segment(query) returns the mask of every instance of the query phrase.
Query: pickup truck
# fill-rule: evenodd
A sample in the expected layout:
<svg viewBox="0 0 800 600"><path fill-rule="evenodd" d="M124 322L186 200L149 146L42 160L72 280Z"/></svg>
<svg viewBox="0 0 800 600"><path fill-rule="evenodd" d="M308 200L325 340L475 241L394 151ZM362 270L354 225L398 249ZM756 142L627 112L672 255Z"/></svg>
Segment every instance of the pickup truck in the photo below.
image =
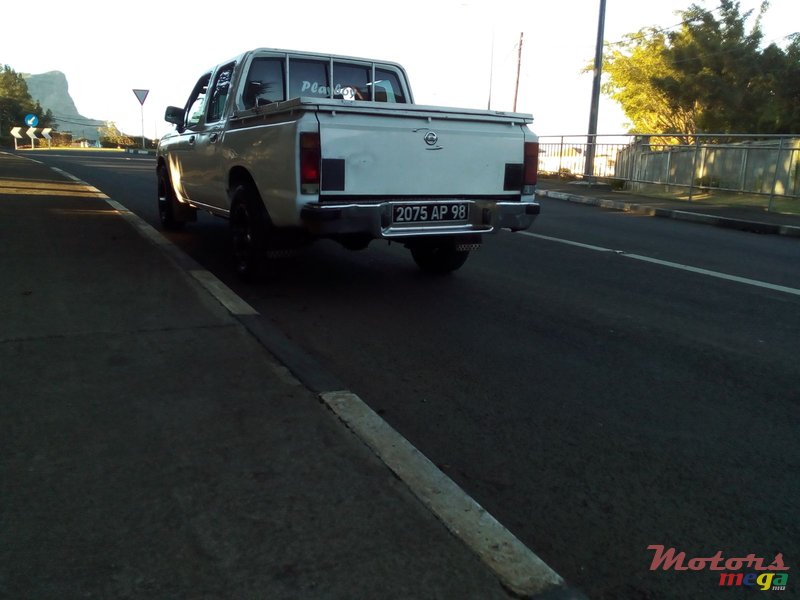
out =
<svg viewBox="0 0 800 600"><path fill-rule="evenodd" d="M160 140L157 153L158 209L163 228L176 229L195 219L198 208L229 220L236 271L245 279L252 277L265 260L322 238L334 239L348 249L361 250L377 239L404 244L421 270L443 274L461 268L471 251L480 247L482 235L502 229L527 230L540 211L535 196L538 161L538 137L526 126L533 121L529 114L416 105L403 67L393 62L265 48L248 51L207 71L199 78L184 107L167 107L165 119L177 127Z"/></svg>

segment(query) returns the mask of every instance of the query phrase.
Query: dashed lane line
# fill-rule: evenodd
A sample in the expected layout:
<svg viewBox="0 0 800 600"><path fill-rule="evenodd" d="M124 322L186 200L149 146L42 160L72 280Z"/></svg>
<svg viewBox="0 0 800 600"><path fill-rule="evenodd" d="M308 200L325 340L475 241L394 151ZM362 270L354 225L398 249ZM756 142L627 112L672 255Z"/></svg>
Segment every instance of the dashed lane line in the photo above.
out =
<svg viewBox="0 0 800 600"><path fill-rule="evenodd" d="M590 250L594 251L612 253L622 257L680 270L715 278L770 290L793 295L800 296L800 289L770 283L683 264L654 258L643 255L577 242L570 240L526 232L518 232L518 234Z"/></svg>

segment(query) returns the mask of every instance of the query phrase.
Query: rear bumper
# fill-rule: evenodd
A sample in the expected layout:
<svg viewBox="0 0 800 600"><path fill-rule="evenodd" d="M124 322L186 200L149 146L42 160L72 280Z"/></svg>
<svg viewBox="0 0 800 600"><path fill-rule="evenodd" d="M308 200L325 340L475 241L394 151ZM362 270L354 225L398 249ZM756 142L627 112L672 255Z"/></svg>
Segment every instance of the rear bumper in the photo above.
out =
<svg viewBox="0 0 800 600"><path fill-rule="evenodd" d="M365 234L377 239L392 239L409 237L474 234L488 233L501 229L517 231L529 228L541 210L538 202L509 202L489 200L438 199L434 201L420 201L410 202L401 200L376 203L308 203L301 209L301 219L308 231L317 236L330 236L352 234ZM456 222L394 223L392 215L395 205L429 205L455 202L469 204L469 214L467 220Z"/></svg>

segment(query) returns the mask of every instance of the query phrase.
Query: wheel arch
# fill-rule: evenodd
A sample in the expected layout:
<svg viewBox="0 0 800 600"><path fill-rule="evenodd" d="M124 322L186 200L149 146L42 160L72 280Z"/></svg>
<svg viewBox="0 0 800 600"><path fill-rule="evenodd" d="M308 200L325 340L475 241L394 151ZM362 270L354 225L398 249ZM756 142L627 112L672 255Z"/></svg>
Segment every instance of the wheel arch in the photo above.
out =
<svg viewBox="0 0 800 600"><path fill-rule="evenodd" d="M238 186L245 186L253 196L254 200L258 202L262 207L268 221L271 222L271 216L267 207L264 202L254 178L250 171L244 166L238 165L231 168L228 177L228 183L227 192L231 203L229 208L233 210L233 196L234 192Z"/></svg>
<svg viewBox="0 0 800 600"><path fill-rule="evenodd" d="M257 187L254 178L247 168L243 166L235 166L229 171L227 189L230 196L233 192L239 185L241 185L248 187L252 190L257 192Z"/></svg>

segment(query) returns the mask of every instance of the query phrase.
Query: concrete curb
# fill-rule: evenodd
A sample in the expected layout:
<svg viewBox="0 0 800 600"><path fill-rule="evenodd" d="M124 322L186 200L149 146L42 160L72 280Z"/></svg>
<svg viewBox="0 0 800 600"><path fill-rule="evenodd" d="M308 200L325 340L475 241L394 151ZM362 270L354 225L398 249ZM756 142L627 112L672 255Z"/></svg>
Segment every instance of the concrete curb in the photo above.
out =
<svg viewBox="0 0 800 600"><path fill-rule="evenodd" d="M505 589L517 598L549 600L585 600L585 596L577 590L568 587L560 576L394 429L356 395L345 390L319 394L321 399L333 413L371 449L381 460L444 525L454 535L470 548L499 579Z"/></svg>
<svg viewBox="0 0 800 600"><path fill-rule="evenodd" d="M645 215L672 219L758 233L800 237L800 226L781 225L731 218L673 209L659 208L642 204L599 198L549 190L541 190L536 193L544 197L581 204L596 206L608 209Z"/></svg>

